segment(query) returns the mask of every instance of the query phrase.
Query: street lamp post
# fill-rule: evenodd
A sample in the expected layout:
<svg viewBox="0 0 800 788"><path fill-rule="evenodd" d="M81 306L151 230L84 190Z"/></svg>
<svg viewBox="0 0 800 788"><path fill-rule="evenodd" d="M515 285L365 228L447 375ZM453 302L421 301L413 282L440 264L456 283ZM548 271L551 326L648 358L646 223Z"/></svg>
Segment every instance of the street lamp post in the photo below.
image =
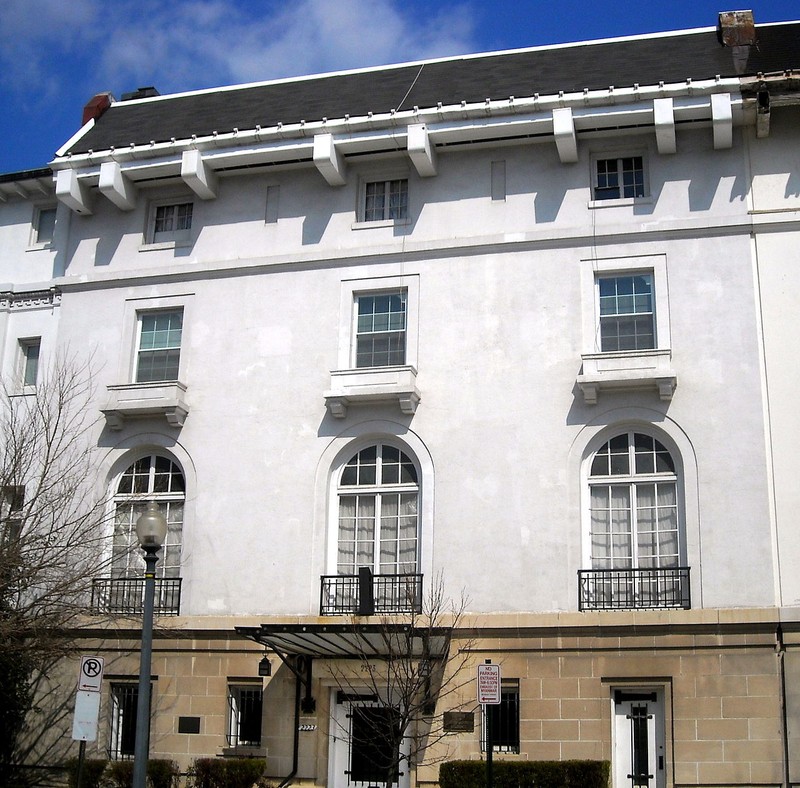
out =
<svg viewBox="0 0 800 788"><path fill-rule="evenodd" d="M155 587L155 570L158 559L158 553L166 537L167 523L155 502L149 501L146 512L139 517L135 527L138 540L144 552L145 568L144 601L137 708L132 788L145 788L147 765L149 753L150 685Z"/></svg>

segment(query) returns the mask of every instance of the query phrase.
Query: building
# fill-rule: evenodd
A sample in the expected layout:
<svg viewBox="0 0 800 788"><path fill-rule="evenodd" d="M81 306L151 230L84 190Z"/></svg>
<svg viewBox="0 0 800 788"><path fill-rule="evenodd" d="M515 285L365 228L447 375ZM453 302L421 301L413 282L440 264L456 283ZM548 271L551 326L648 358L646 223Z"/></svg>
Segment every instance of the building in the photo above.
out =
<svg viewBox="0 0 800 788"><path fill-rule="evenodd" d="M101 93L87 107L83 125L46 169L2 176L3 363L28 391L59 346L95 354L98 484L112 494L115 517L113 579L97 578L93 606L113 615L137 608L139 567L130 557L133 523L144 499L158 499L171 523L162 559L153 684L152 753L189 766L193 758L246 752L265 757L268 776L307 786L371 785L348 732L370 700L348 633L409 612L441 576L446 597L469 596L468 612L449 646L451 655L468 645L469 670L487 658L502 666L498 759L610 759L616 786L800 786L800 493L793 477L800 428L797 247L800 242L800 22L760 25L742 12L722 14L716 28L447 59L167 96L145 88L119 102ZM136 618L123 617L86 644L106 656L101 736L93 752L128 757L139 643ZM398 785L435 785L439 758L483 758L482 721L471 680L458 697L440 699L433 716L468 707L467 724L419 754ZM258 676L265 653L273 674Z"/></svg>

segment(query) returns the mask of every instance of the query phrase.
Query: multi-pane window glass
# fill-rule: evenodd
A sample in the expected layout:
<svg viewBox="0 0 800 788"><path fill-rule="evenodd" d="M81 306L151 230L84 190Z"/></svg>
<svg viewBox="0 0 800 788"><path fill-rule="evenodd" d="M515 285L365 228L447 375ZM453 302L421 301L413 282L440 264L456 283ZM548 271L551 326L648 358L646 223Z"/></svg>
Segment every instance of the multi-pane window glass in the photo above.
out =
<svg viewBox="0 0 800 788"><path fill-rule="evenodd" d="M407 299L405 291L357 295L356 300L356 368L379 367L405 364L406 354L406 316Z"/></svg>
<svg viewBox="0 0 800 788"><path fill-rule="evenodd" d="M153 242L187 239L192 225L193 202L156 206L153 220Z"/></svg>
<svg viewBox="0 0 800 788"><path fill-rule="evenodd" d="M597 200L613 199L644 196L644 180L643 157L639 156L610 159L601 159L596 162L596 183L593 197Z"/></svg>
<svg viewBox="0 0 800 788"><path fill-rule="evenodd" d="M136 731L136 722L138 698L138 684L131 682L111 684L111 719L110 730L109 755L112 760L128 760L134 757Z"/></svg>
<svg viewBox="0 0 800 788"><path fill-rule="evenodd" d="M137 356L136 382L171 381L178 379L182 334L183 312L180 308L176 310L147 312L139 314L139 338Z"/></svg>
<svg viewBox="0 0 800 788"><path fill-rule="evenodd" d="M651 349L655 348L654 296L653 279L652 273L638 273L627 275L599 277L597 281L599 304L599 329L601 351L606 352Z"/></svg>
<svg viewBox="0 0 800 788"><path fill-rule="evenodd" d="M28 387L36 386L37 382L41 342L40 338L33 338L20 341L21 359L21 374L23 386Z"/></svg>
<svg viewBox="0 0 800 788"><path fill-rule="evenodd" d="M342 471L339 483L339 526L337 572L342 575L357 575L359 567L367 567L377 574L412 574L417 572L418 519L418 481L417 470L412 460L396 447L380 444L363 449L352 457Z"/></svg>
<svg viewBox="0 0 800 788"><path fill-rule="evenodd" d="M121 475L115 497L115 523L112 556L112 578L134 578L143 576L144 564L135 530L136 521L145 511L150 500L157 501L160 513L167 519L167 532L165 541L161 549L156 569L158 577L180 577L180 567L185 486L184 477L178 465L166 456L149 455L136 461Z"/></svg>
<svg viewBox="0 0 800 788"><path fill-rule="evenodd" d="M397 220L406 220L408 215L408 179L403 179L391 180L365 183L365 192L364 221Z"/></svg>
<svg viewBox="0 0 800 788"><path fill-rule="evenodd" d="M596 569L653 568L677 567L679 563L679 532L676 466L669 451L654 437L640 433L628 432L616 436L602 446L592 459L589 482L590 494L592 567Z"/></svg>
<svg viewBox="0 0 800 788"><path fill-rule="evenodd" d="M519 681L515 679L502 680L501 689L501 704L488 704L484 706L483 727L481 745L482 752L487 750L487 726L491 726L492 751L518 753L520 749Z"/></svg>
<svg viewBox="0 0 800 788"><path fill-rule="evenodd" d="M245 685L230 685L228 689L229 719L227 741L230 746L261 746L261 737L263 700L263 692L261 686Z"/></svg>
<svg viewBox="0 0 800 788"><path fill-rule="evenodd" d="M53 241L56 219L56 208L40 208L35 212L32 240L32 244L49 244Z"/></svg>
<svg viewBox="0 0 800 788"><path fill-rule="evenodd" d="M22 531L23 513L25 494L25 485L5 485L0 490L0 514L3 518L0 522L0 544L6 544L15 542L20 538Z"/></svg>

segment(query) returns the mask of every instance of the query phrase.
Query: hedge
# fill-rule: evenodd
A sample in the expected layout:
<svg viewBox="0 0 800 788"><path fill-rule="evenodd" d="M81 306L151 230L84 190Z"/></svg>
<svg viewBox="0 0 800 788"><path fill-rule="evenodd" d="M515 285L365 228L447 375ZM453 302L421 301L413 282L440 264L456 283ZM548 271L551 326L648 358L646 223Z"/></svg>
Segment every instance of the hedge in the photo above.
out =
<svg viewBox="0 0 800 788"><path fill-rule="evenodd" d="M133 761L111 761L95 759L85 759L83 767L81 788L131 788L133 780ZM177 783L179 772L177 764L173 760L159 759L149 759L147 767L148 787L153 788L173 788ZM72 758L65 764L68 774L70 788L76 788L77 784L78 758Z"/></svg>
<svg viewBox="0 0 800 788"><path fill-rule="evenodd" d="M82 788L99 788L102 784L102 777L108 761L104 759L84 759L81 780ZM69 788L76 788L77 784L78 768L79 758L75 757L70 759L64 764L67 771Z"/></svg>
<svg viewBox="0 0 800 788"><path fill-rule="evenodd" d="M250 788L259 781L263 774L265 767L264 759L248 758L200 758L195 761L191 771L193 788Z"/></svg>
<svg viewBox="0 0 800 788"><path fill-rule="evenodd" d="M608 788L610 769L609 761L570 760L562 761L518 761L496 760L493 764L493 788ZM454 761L441 764L439 779L440 788L486 788L486 761L472 761Z"/></svg>

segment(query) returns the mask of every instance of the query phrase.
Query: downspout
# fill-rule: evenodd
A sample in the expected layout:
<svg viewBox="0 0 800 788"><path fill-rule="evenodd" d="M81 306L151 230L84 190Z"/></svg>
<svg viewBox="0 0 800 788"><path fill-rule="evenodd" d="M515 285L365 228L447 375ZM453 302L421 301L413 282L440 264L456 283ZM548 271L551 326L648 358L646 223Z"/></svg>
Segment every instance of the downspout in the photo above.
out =
<svg viewBox="0 0 800 788"><path fill-rule="evenodd" d="M785 654L785 646L781 624L779 623L776 630L778 664L780 687L781 737L783 760L783 784L785 788L790 788L790 768L787 707L785 666L784 664Z"/></svg>
<svg viewBox="0 0 800 788"><path fill-rule="evenodd" d="M292 770L279 784L278 788L285 788L290 785L298 770L299 758L299 718L302 682L299 674L295 674L296 691L295 695L294 724L293 753L293 761Z"/></svg>

